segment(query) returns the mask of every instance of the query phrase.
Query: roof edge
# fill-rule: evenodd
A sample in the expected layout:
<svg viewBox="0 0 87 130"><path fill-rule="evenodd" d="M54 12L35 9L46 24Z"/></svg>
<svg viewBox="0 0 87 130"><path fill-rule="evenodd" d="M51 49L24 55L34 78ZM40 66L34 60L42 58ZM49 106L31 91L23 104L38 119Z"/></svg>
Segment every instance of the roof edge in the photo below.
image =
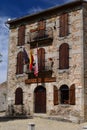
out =
<svg viewBox="0 0 87 130"><path fill-rule="evenodd" d="M25 17L21 17L11 20L10 20L5 23L9 24L20 21L21 20L22 20L32 17L37 16L41 14L45 14L45 13L53 10L60 9L64 7L66 7L70 5L70 6L73 5L85 3L87 3L87 1L83 0L76 0L78 1L67 2L69 3L62 4L58 6L52 7L48 9L41 11L37 13L32 14L24 16Z"/></svg>

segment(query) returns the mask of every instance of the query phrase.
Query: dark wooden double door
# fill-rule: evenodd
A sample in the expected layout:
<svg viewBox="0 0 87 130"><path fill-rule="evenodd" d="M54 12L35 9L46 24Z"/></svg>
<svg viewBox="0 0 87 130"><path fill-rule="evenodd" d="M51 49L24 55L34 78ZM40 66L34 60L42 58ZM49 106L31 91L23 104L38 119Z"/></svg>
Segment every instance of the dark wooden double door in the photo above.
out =
<svg viewBox="0 0 87 130"><path fill-rule="evenodd" d="M46 113L46 90L43 86L39 86L35 89L34 93L35 103L35 113Z"/></svg>

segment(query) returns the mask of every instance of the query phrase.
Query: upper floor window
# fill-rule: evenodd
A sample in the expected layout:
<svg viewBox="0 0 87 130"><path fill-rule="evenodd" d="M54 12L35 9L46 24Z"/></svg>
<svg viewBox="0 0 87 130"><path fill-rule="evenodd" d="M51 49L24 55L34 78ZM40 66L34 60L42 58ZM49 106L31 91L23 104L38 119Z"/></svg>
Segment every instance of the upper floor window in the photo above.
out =
<svg viewBox="0 0 87 130"><path fill-rule="evenodd" d="M46 28L46 24L45 20L41 20L39 21L38 22L38 30L44 30Z"/></svg>
<svg viewBox="0 0 87 130"><path fill-rule="evenodd" d="M38 65L39 71L41 71L45 69L45 49L44 48L40 48L38 51Z"/></svg>
<svg viewBox="0 0 87 130"><path fill-rule="evenodd" d="M59 30L59 36L62 37L67 36L69 33L68 18L68 14L66 12L64 15L63 13L60 17L59 22L60 29Z"/></svg>
<svg viewBox="0 0 87 130"><path fill-rule="evenodd" d="M17 88L15 92L15 105L22 105L23 103L23 92L21 88Z"/></svg>
<svg viewBox="0 0 87 130"><path fill-rule="evenodd" d="M64 44L60 45L59 50L59 69L68 69L69 67L69 45L66 43L62 43Z"/></svg>
<svg viewBox="0 0 87 130"><path fill-rule="evenodd" d="M17 63L16 70L16 74L23 74L23 52L22 51L18 53L17 58Z"/></svg>
<svg viewBox="0 0 87 130"><path fill-rule="evenodd" d="M23 25L19 27L18 30L18 44L16 45L21 46L25 44L25 26Z"/></svg>
<svg viewBox="0 0 87 130"><path fill-rule="evenodd" d="M41 38L45 36L45 31L46 25L45 20L40 20L38 23L38 37Z"/></svg>

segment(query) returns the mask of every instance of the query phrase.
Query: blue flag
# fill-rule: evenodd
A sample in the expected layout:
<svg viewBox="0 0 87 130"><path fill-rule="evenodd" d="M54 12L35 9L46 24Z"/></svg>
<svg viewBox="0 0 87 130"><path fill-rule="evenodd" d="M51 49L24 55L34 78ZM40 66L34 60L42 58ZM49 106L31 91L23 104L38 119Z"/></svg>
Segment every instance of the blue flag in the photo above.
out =
<svg viewBox="0 0 87 130"><path fill-rule="evenodd" d="M23 50L24 60L24 64L28 64L29 62L29 58L27 53L24 47Z"/></svg>

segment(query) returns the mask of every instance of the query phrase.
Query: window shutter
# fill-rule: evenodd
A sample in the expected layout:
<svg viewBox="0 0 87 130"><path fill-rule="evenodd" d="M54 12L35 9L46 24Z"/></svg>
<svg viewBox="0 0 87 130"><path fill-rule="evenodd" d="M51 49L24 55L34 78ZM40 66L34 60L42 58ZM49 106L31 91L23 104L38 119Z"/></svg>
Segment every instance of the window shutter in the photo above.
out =
<svg viewBox="0 0 87 130"><path fill-rule="evenodd" d="M64 20L64 15L61 15L59 20L60 28L59 32L59 36L62 37L64 36L64 23L65 25Z"/></svg>
<svg viewBox="0 0 87 130"><path fill-rule="evenodd" d="M58 105L58 90L56 86L54 86L54 105Z"/></svg>
<svg viewBox="0 0 87 130"><path fill-rule="evenodd" d="M19 73L22 74L23 72L23 53L21 51L20 55L19 64Z"/></svg>
<svg viewBox="0 0 87 130"><path fill-rule="evenodd" d="M65 54L64 60L65 58L64 68L67 69L69 68L69 46L70 45L66 44L64 46L64 56Z"/></svg>
<svg viewBox="0 0 87 130"><path fill-rule="evenodd" d="M17 56L17 61L16 70L16 74L20 73L19 72L18 62L18 58Z"/></svg>
<svg viewBox="0 0 87 130"><path fill-rule="evenodd" d="M25 44L25 26L23 25L19 27L18 32L18 46L21 46Z"/></svg>
<svg viewBox="0 0 87 130"><path fill-rule="evenodd" d="M67 43L63 43L59 48L59 69L68 69L69 67L69 45Z"/></svg>
<svg viewBox="0 0 87 130"><path fill-rule="evenodd" d="M71 85L70 90L70 95L69 93L70 97L70 105L75 105L75 85L73 85L75 84Z"/></svg>
<svg viewBox="0 0 87 130"><path fill-rule="evenodd" d="M68 25L68 14L63 14L60 16L59 23L60 27L59 34L60 37L63 37L68 35L68 30L69 32Z"/></svg>
<svg viewBox="0 0 87 130"><path fill-rule="evenodd" d="M23 72L23 52L19 52L17 56L17 61L16 74L22 74Z"/></svg>
<svg viewBox="0 0 87 130"><path fill-rule="evenodd" d="M45 69L45 49L44 48L40 48L38 51L38 65L39 71L41 71Z"/></svg>
<svg viewBox="0 0 87 130"><path fill-rule="evenodd" d="M17 88L15 94L15 105L19 105L23 104L23 92L21 88Z"/></svg>
<svg viewBox="0 0 87 130"><path fill-rule="evenodd" d="M45 70L45 49L44 48L40 49L42 50L42 69Z"/></svg>
<svg viewBox="0 0 87 130"><path fill-rule="evenodd" d="M68 14L65 14L65 35L66 37L69 33L69 29L68 22Z"/></svg>

